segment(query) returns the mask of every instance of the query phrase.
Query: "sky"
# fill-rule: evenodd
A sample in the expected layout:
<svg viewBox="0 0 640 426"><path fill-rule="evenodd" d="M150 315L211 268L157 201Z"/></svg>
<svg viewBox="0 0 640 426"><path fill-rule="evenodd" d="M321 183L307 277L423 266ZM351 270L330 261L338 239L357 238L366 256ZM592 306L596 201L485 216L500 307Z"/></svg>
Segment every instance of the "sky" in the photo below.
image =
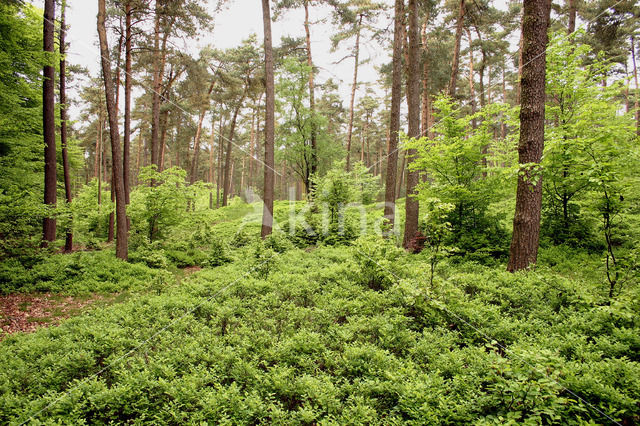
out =
<svg viewBox="0 0 640 426"><path fill-rule="evenodd" d="M200 48L208 44L220 49L232 48L237 46L252 33L256 34L261 44L263 37L261 0L240 0L230 1L222 11L215 13L217 0L208 0L203 2L210 14L214 15L214 28L212 32L200 34L198 39L183 40L178 42L187 51L196 57ZM336 52L331 52L330 36L335 30L327 18L324 22L316 22L329 16L329 8L315 6L310 9L312 54L314 63L318 68L317 80L318 84L330 78L338 82L343 102L347 106L353 77L354 59L349 59L336 63L346 55L346 49L352 45L354 41L346 41L343 47ZM100 68L98 41L96 25L97 7L97 0L68 0L67 18L68 28L67 40L69 44L68 59L71 63L87 67L93 76L98 75ZM359 68L358 81L364 83L374 83L378 78L375 67L390 61L390 49L385 49L373 42L363 40L361 44L361 61L369 60ZM272 24L273 42L275 47L283 36L304 37L304 13L301 9L288 12ZM381 25L388 26L390 17L383 14L381 18ZM80 112L79 108L72 108L71 113L72 119L78 117ZM35 0L31 3L38 7L43 7L43 0ZM357 96L364 91L366 84L359 85ZM69 96L75 95L73 87ZM390 13L393 7L389 6Z"/></svg>

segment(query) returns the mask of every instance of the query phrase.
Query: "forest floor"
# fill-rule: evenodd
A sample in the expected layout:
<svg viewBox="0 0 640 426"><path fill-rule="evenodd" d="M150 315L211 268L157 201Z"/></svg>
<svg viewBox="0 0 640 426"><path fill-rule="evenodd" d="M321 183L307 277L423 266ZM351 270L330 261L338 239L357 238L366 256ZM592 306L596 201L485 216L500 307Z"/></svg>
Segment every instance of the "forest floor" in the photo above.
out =
<svg viewBox="0 0 640 426"><path fill-rule="evenodd" d="M32 294L15 294L0 296L0 327L2 331L0 335L0 340L10 334L18 332L33 332L39 328L58 324L63 320L85 312L89 309L103 306L125 300L126 296L117 293L108 295L102 294L94 294L79 296L71 296L54 293L34 293Z"/></svg>

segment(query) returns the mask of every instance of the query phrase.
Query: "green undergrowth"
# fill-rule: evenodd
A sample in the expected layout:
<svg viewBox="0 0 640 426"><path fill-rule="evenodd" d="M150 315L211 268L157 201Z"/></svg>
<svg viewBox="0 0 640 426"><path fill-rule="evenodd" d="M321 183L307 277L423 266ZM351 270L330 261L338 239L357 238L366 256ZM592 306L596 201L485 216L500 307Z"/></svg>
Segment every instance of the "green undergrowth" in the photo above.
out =
<svg viewBox="0 0 640 426"><path fill-rule="evenodd" d="M127 291L132 292L143 290L153 285L170 281L170 274L163 270L152 269L144 265L125 262L115 258L113 249L98 251L77 252L70 254L57 254L45 257L28 267L16 259L7 260L0 263L0 293L5 294L17 292L49 292L76 295L92 293L110 293Z"/></svg>
<svg viewBox="0 0 640 426"><path fill-rule="evenodd" d="M429 252L411 256L373 236L356 240L352 245L298 249L286 238L277 235L264 242L251 241L230 250L231 260L183 278L180 285L162 286L123 303L65 321L61 326L6 338L0 346L0 422L17 424L32 418L34 423L94 424L140 422L175 424L204 422L230 424L466 424L522 423L553 424L610 423L608 417L629 424L640 421L640 336L638 288L628 287L609 304L597 278L575 279L568 273L556 274L545 265L530 273L509 274L502 265L491 268L474 263L441 261L432 285L428 284ZM581 267L596 270L598 262L584 259Z"/></svg>

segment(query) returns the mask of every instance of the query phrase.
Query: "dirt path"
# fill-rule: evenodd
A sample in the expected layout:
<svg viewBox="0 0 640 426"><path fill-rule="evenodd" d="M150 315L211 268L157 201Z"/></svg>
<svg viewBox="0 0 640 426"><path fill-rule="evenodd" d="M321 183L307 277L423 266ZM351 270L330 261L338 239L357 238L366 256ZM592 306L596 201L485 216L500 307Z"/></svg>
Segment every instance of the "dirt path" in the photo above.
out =
<svg viewBox="0 0 640 426"><path fill-rule="evenodd" d="M35 294L14 294L0 297L0 340L10 334L18 332L32 332L39 328L57 324L63 320L72 316L81 314L93 305L110 303L118 299L118 294L106 295L100 295L94 294L80 297L66 296L49 293L39 293Z"/></svg>

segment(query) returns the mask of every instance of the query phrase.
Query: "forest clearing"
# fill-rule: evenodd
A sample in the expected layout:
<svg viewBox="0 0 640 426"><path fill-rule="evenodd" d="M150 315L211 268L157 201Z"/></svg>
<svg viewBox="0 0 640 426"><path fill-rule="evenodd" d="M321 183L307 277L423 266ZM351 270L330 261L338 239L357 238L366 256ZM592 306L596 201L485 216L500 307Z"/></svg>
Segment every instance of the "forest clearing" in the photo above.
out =
<svg viewBox="0 0 640 426"><path fill-rule="evenodd" d="M637 71L640 6L628 0L423 1L419 0L262 0L243 10L240 2L204 0L45 0L30 2L15 0L0 3L0 422L4 424L612 424L640 424L640 94Z"/></svg>

